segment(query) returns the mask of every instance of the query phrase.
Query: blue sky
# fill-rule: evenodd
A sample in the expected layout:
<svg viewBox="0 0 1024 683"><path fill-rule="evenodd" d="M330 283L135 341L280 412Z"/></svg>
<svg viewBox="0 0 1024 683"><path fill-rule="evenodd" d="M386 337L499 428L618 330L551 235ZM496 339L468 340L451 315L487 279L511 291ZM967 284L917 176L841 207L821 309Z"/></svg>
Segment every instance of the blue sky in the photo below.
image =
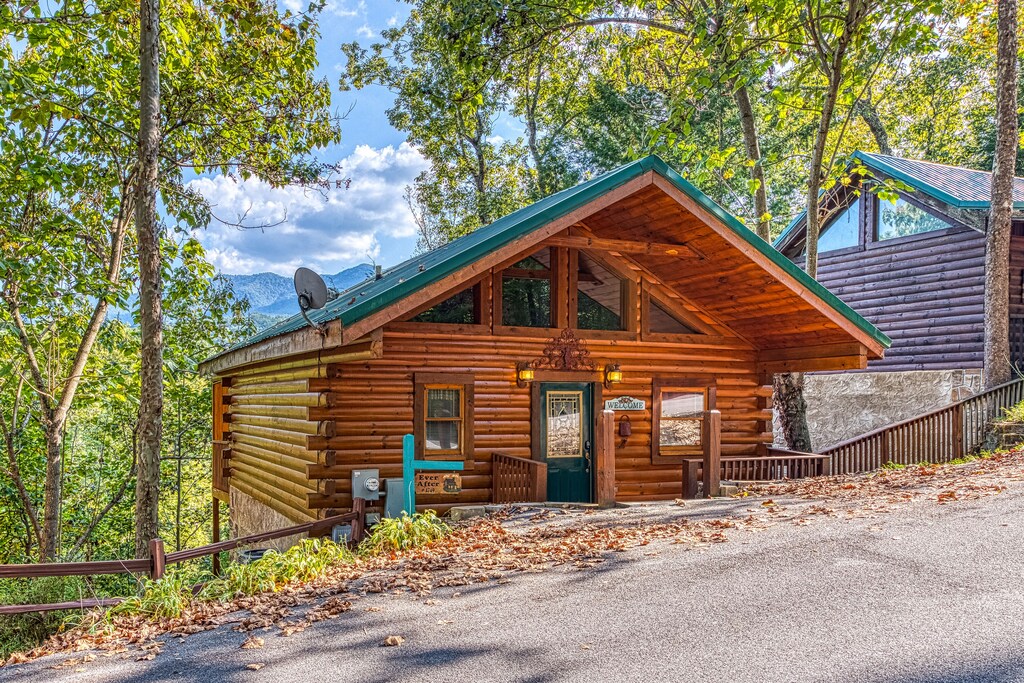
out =
<svg viewBox="0 0 1024 683"><path fill-rule="evenodd" d="M405 135L388 125L385 113L394 100L387 90L377 87L360 91L338 92L338 77L344 64L339 45L356 40L368 45L386 28L405 21L410 5L388 0L330 0L320 20L319 74L327 78L333 88L332 107L340 113L352 108L342 127L342 142L319 153L323 160L341 164L352 183L349 189L330 189L325 195L298 186L275 189L258 181L236 181L223 177L205 177L192 182L213 203L215 215L233 221L244 215L246 225L268 224L267 228L242 230L215 222L199 234L211 261L221 272L237 274L269 271L290 276L300 264L329 274L371 260L388 268L413 254L416 242L415 227L403 197L405 187L427 166L421 156L405 142ZM283 7L302 9L308 0L280 0Z"/></svg>

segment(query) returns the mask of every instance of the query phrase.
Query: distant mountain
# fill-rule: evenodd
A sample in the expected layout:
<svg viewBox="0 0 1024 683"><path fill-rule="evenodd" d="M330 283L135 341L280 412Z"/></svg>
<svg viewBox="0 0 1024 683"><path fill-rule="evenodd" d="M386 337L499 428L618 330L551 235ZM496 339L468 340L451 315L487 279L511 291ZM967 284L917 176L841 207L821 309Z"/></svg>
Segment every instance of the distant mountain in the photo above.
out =
<svg viewBox="0 0 1024 683"><path fill-rule="evenodd" d="M297 300L292 279L272 273L266 272L248 275L224 275L232 284L236 298L248 300L254 318L259 322L272 322L299 312ZM341 292L371 277L375 271L371 264L361 264L332 275L322 275L327 286Z"/></svg>

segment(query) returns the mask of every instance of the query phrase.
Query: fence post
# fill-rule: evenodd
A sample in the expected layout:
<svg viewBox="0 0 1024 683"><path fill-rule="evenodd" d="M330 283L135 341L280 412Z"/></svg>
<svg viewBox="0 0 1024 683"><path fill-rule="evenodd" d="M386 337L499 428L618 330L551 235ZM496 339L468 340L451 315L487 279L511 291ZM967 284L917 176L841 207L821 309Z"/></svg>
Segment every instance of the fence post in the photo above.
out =
<svg viewBox="0 0 1024 683"><path fill-rule="evenodd" d="M597 451L594 459L596 490L595 502L601 507L613 507L615 502L615 418L614 411L604 410L599 417L598 428Z"/></svg>
<svg viewBox="0 0 1024 683"><path fill-rule="evenodd" d="M362 498L354 498L352 509L356 516L351 525L351 540L354 545L359 543L362 539L365 533L366 515L366 499Z"/></svg>
<svg viewBox="0 0 1024 683"><path fill-rule="evenodd" d="M158 538L149 540L150 568L150 578L155 581L162 578L164 574L166 565L166 558L163 540Z"/></svg>
<svg viewBox="0 0 1024 683"><path fill-rule="evenodd" d="M212 543L218 543L220 540L220 500L214 495L213 500L212 539ZM219 577L221 574L220 557L220 553L215 552L212 556L212 571L214 576Z"/></svg>
<svg viewBox="0 0 1024 683"><path fill-rule="evenodd" d="M704 411L702 428L703 476L704 497L711 497L720 495L721 459L721 413L717 410Z"/></svg>

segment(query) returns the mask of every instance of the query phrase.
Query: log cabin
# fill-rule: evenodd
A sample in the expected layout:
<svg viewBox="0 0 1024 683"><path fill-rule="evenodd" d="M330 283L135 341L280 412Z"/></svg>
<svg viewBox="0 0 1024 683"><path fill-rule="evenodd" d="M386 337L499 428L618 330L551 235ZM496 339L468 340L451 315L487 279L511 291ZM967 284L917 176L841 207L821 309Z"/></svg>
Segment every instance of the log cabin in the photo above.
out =
<svg viewBox="0 0 1024 683"><path fill-rule="evenodd" d="M608 504L676 498L681 494L684 461L712 446L726 456L764 457L771 439L771 373L862 368L882 357L888 338L653 155L546 198L434 250L416 256L348 290L321 309L289 318L203 362L202 367L214 380L215 486L241 532L312 519L352 506L351 473L360 468L378 468L382 478L401 477L403 435L413 434L417 458L462 462L461 491L418 496L418 506L436 509L517 499L509 484L522 472L535 484L527 495L550 501Z"/></svg>
<svg viewBox="0 0 1024 683"><path fill-rule="evenodd" d="M991 172L856 151L851 169L852 182L822 196L826 216L820 236L817 280L894 340L884 358L872 359L864 369L807 378L808 417L816 450L870 430L940 407L980 389L984 351L985 238L990 206ZM1014 213L1010 258L1010 342L1013 361L1024 367L1024 178L1015 179ZM802 268L805 250L806 214L799 214L773 243L777 249ZM897 200L882 199L872 191L882 183L897 184Z"/></svg>

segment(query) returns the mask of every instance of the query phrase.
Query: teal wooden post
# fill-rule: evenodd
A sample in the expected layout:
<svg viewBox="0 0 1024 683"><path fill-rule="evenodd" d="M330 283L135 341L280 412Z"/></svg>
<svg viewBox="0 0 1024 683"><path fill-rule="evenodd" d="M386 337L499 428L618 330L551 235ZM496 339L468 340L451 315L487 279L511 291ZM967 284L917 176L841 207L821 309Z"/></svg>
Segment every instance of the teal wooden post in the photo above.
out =
<svg viewBox="0 0 1024 683"><path fill-rule="evenodd" d="M415 459L415 442L412 434L405 434L403 438L403 484L404 488L403 505L403 512L410 515L415 514L415 471L420 470L444 471L449 470L462 471L465 463L456 461L428 461Z"/></svg>
<svg viewBox="0 0 1024 683"><path fill-rule="evenodd" d="M415 486L414 455L414 437L411 433L403 436L403 477L404 489L403 512L410 515L415 514Z"/></svg>

